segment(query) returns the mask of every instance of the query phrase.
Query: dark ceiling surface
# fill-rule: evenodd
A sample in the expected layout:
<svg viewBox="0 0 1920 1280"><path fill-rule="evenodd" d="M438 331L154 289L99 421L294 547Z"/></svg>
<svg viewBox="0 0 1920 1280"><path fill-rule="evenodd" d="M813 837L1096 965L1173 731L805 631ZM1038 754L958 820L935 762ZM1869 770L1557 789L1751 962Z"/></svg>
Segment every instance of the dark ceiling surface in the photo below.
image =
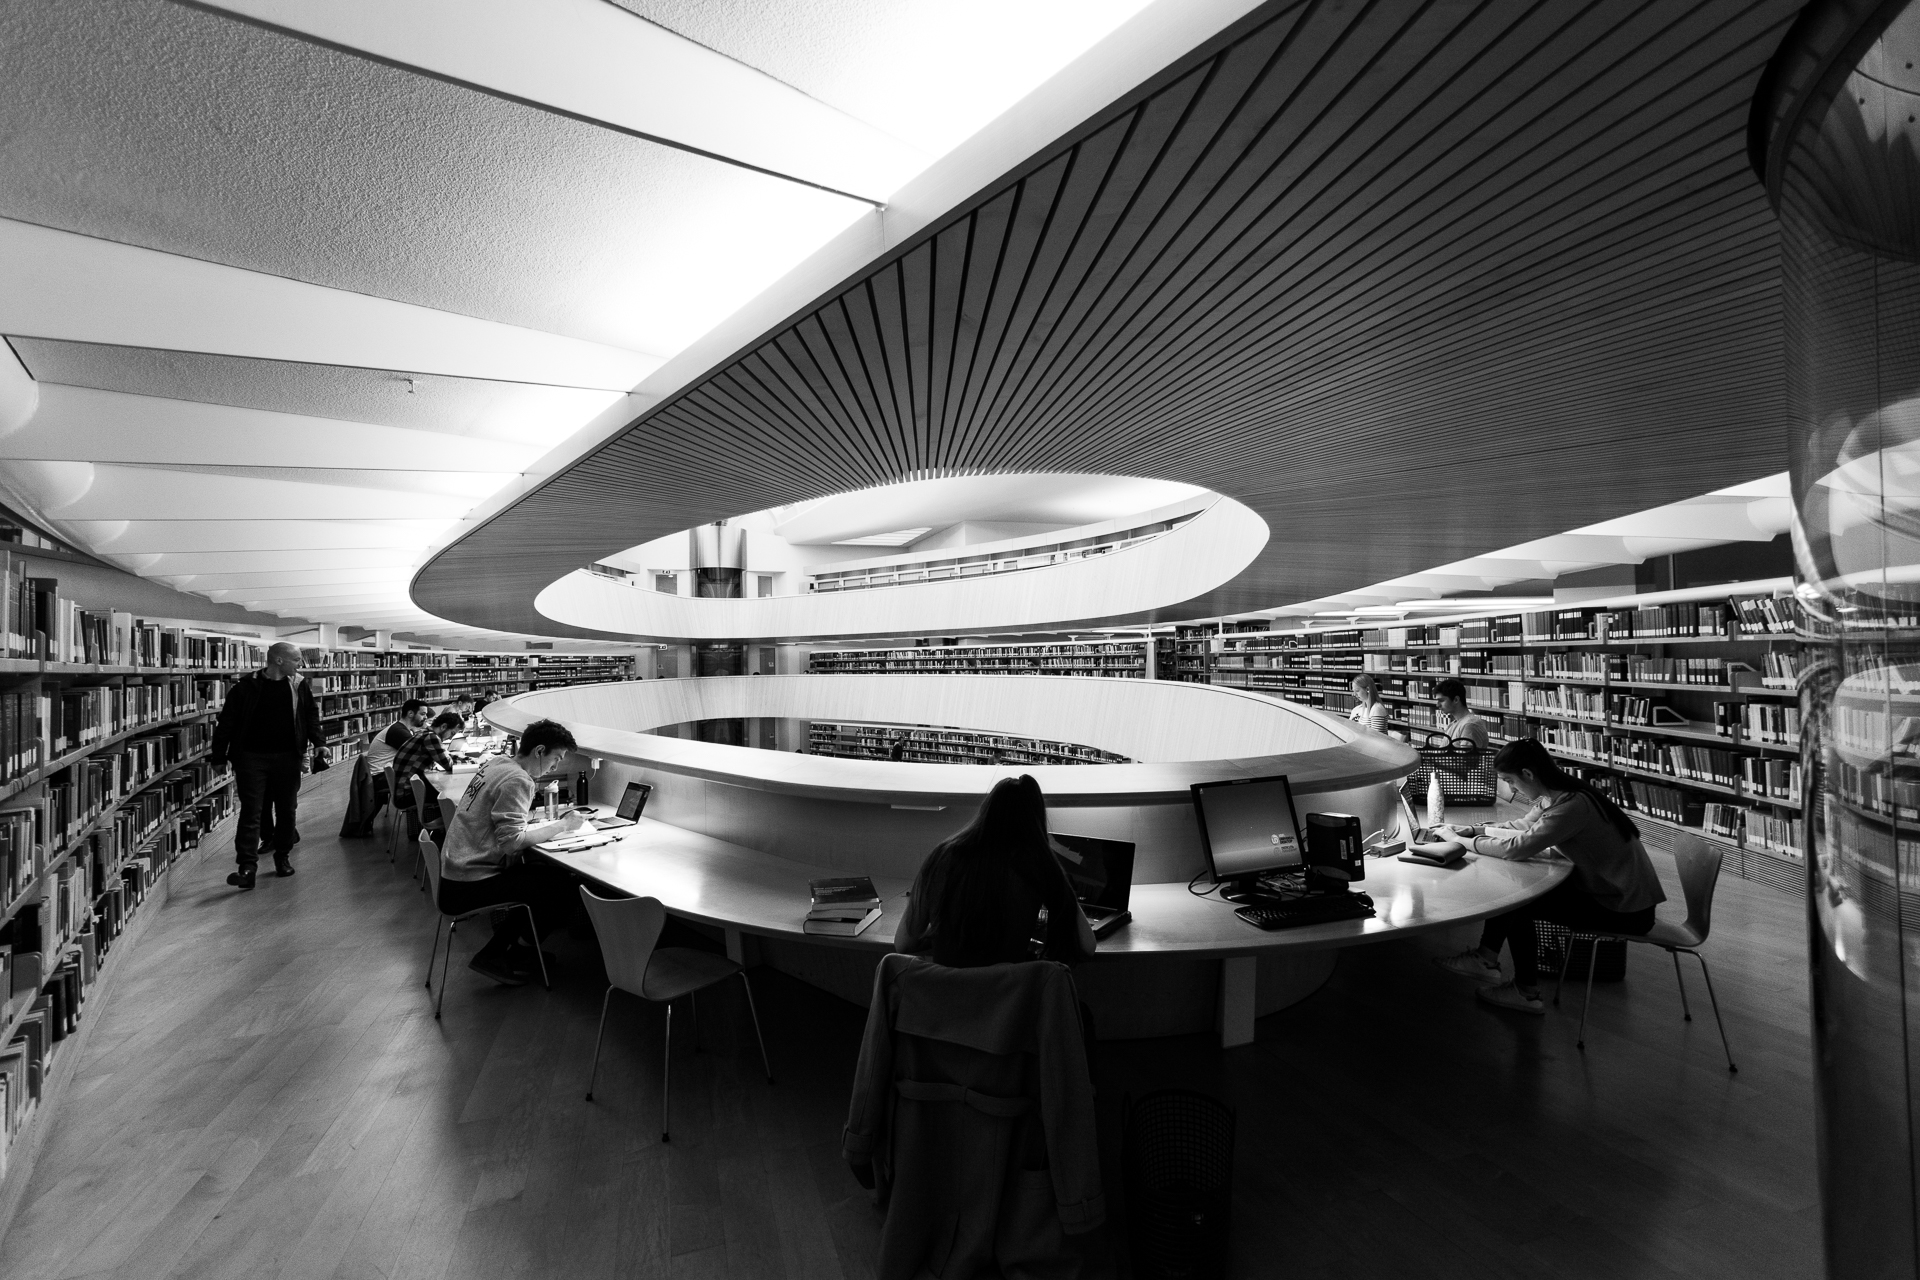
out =
<svg viewBox="0 0 1920 1280"><path fill-rule="evenodd" d="M475 626L589 636L538 617L532 600L554 578L611 552L699 523L806 498L929 475L1035 471L1115 473L1187 481L1239 498L1269 522L1271 543L1238 579L1152 620L1231 614L1316 598L1777 472L1786 466L1774 225L1763 191L1747 164L1745 129L1753 86L1799 6L1789 0L1491 3L1273 3L1022 166L930 230L646 414L610 442L442 552L414 578L412 597L425 610Z"/></svg>

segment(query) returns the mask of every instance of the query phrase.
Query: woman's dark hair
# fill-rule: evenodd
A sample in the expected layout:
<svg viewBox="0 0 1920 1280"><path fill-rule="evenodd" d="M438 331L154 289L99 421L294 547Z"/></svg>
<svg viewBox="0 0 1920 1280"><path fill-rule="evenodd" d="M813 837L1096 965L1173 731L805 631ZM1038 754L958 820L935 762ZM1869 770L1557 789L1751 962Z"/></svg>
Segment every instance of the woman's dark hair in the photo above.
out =
<svg viewBox="0 0 1920 1280"><path fill-rule="evenodd" d="M1435 698L1451 698L1466 702L1466 688L1463 682L1457 679L1450 678L1439 681L1434 687Z"/></svg>
<svg viewBox="0 0 1920 1280"><path fill-rule="evenodd" d="M1627 840L1636 839L1640 833L1636 825L1614 801L1588 783L1564 770L1541 743L1534 739L1517 739L1500 748L1492 759L1496 772L1517 775L1524 771L1531 772L1538 783L1552 791L1581 793L1590 797L1604 818Z"/></svg>
<svg viewBox="0 0 1920 1280"><path fill-rule="evenodd" d="M1035 919L1021 915L1036 893L1048 912L1046 955L1059 961L1078 959L1077 904L1065 876L1049 848L1044 796L1030 774L997 782L968 826L936 848L932 856L944 863L937 900L932 907L934 962L954 968L1024 960ZM1024 882L1030 891L1021 893L1017 882Z"/></svg>

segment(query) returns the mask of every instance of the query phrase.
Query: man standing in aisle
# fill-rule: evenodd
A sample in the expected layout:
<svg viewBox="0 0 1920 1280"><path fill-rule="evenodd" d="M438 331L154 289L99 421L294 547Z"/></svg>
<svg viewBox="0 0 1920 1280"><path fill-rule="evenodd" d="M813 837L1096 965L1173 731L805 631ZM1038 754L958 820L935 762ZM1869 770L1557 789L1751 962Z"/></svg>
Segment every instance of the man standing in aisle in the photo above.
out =
<svg viewBox="0 0 1920 1280"><path fill-rule="evenodd" d="M300 674L302 656L298 646L283 641L270 647L264 669L238 678L228 693L214 731L210 756L216 768L232 762L240 805L235 844L238 869L228 877L228 883L244 890L254 889L264 810L271 808L274 828L266 835L279 876L295 874L290 858L303 759L309 743L315 748L314 771L326 769L325 742L312 689Z"/></svg>

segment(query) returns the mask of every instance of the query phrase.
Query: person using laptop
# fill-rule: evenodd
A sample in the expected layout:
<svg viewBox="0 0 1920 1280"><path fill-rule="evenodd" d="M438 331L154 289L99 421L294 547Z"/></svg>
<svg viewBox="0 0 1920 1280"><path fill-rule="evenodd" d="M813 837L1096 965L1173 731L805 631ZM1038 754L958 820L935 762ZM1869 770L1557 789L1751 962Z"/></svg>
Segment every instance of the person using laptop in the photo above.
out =
<svg viewBox="0 0 1920 1280"><path fill-rule="evenodd" d="M524 902L530 906L541 938L563 925L580 902L572 876L552 863L527 861L525 850L587 827L586 817L572 808L558 820L535 824L528 821L541 779L562 770L577 745L571 731L556 721L539 719L520 733L516 755L488 760L466 787L447 826L440 908L451 914L464 914L501 902ZM474 957L469 967L498 982L517 986L539 968L535 939L525 936L526 915L514 911L498 913L493 937Z"/></svg>
<svg viewBox="0 0 1920 1280"><path fill-rule="evenodd" d="M1494 1006L1530 1014L1541 1014L1534 921L1547 919L1575 931L1623 935L1645 935L1655 921L1655 906L1667 897L1632 820L1608 797L1583 780L1565 772L1537 739L1522 739L1507 744L1493 757L1497 777L1532 806L1524 817L1504 826L1449 827L1449 833L1476 854L1520 861L1555 848L1573 863L1574 874L1549 892L1511 912L1486 920L1478 948L1434 961L1442 968L1482 983L1478 999ZM1502 984L1499 955L1503 945L1512 953L1514 979Z"/></svg>
<svg viewBox="0 0 1920 1280"><path fill-rule="evenodd" d="M1096 938L1065 872L1049 845L1045 800L1037 783L1029 774L997 782L968 826L937 847L920 866L905 917L895 934L896 951L930 955L937 964L950 967L973 967L1034 959L1032 943L1041 907L1048 909L1043 957L1069 964L1093 957Z"/></svg>

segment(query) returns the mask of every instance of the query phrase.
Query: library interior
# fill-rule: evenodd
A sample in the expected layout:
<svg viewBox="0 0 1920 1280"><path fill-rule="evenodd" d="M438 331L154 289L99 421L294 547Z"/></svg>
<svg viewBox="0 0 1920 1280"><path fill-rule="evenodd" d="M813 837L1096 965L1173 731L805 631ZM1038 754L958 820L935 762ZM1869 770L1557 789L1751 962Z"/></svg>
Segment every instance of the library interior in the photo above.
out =
<svg viewBox="0 0 1920 1280"><path fill-rule="evenodd" d="M1185 1277L1920 1280L1920 0L1434 3L1406 0L0 0L0 1278Z"/></svg>

